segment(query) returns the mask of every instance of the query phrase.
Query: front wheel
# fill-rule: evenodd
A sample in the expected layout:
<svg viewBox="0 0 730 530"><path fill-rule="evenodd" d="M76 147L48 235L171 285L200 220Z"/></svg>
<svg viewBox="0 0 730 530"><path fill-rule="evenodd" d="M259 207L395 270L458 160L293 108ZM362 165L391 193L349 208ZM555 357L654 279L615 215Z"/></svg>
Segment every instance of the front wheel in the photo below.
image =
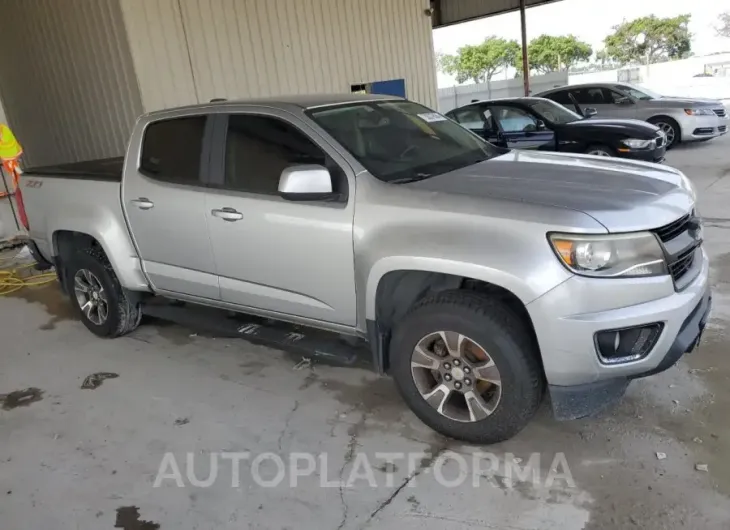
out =
<svg viewBox="0 0 730 530"><path fill-rule="evenodd" d="M66 280L72 303L75 307L84 325L93 333L101 337L113 338L131 332L139 325L142 314L140 306L130 301L120 284L110 264L102 252L96 249L83 249L76 252L69 261L66 271Z"/></svg>
<svg viewBox="0 0 730 530"><path fill-rule="evenodd" d="M592 145L585 151L586 154L595 155L593 156L612 157L616 155L613 150L607 146L598 144Z"/></svg>
<svg viewBox="0 0 730 530"><path fill-rule="evenodd" d="M648 122L660 128L664 133L666 137L666 149L670 149L676 145L679 141L680 135L680 130L677 122L669 118L660 117L649 119Z"/></svg>
<svg viewBox="0 0 730 530"><path fill-rule="evenodd" d="M446 436L472 443L489 444L507 440L519 432L530 420L539 406L544 392L544 379L539 361L539 354L530 333L509 308L499 302L470 291L447 291L422 299L396 327L391 344L392 374L403 398L413 411L426 425Z"/></svg>

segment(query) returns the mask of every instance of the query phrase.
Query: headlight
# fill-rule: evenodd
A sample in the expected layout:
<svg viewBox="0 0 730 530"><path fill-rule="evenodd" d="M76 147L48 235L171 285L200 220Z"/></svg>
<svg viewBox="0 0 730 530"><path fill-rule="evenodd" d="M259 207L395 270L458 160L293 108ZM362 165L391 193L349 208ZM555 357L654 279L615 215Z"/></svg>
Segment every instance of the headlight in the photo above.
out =
<svg viewBox="0 0 730 530"><path fill-rule="evenodd" d="M697 108L695 109L684 109L685 113L688 115L692 115L699 116L708 115L713 116L715 115L714 111L710 108Z"/></svg>
<svg viewBox="0 0 730 530"><path fill-rule="evenodd" d="M654 143L654 139L645 140L639 139L625 139L620 141L628 147L634 149L643 149L648 147Z"/></svg>
<svg viewBox="0 0 730 530"><path fill-rule="evenodd" d="M595 277L635 277L658 276L668 274L663 252L655 236L647 232L610 235L584 235L553 233L549 235L549 239L557 255L566 267L576 274Z"/></svg>

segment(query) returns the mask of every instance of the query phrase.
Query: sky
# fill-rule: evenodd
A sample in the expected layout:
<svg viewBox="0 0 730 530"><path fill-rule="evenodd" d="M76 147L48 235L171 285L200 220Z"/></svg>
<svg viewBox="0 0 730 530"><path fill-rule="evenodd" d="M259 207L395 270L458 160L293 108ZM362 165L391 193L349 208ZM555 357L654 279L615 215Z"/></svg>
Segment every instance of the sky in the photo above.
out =
<svg viewBox="0 0 730 530"><path fill-rule="evenodd" d="M563 0L559 2L527 9L527 37L528 41L542 34L555 35L571 34L592 45L595 51L603 47L603 39L612 32L612 27L623 21L654 14L659 17L669 17L687 13L691 13L690 30L692 34L692 50L697 56L722 51L730 51L730 40L717 37L712 25L717 23L719 12L730 11L730 0ZM467 44L478 44L491 35L520 41L520 12L506 14L434 30L434 50L452 55L458 48ZM452 86L453 79L439 72L439 86Z"/></svg>

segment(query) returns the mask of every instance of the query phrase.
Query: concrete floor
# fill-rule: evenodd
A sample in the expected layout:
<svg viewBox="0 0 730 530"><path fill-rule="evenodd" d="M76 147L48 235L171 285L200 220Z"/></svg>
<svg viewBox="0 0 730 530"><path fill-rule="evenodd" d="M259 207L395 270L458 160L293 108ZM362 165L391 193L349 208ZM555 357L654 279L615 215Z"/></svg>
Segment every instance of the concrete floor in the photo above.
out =
<svg viewBox="0 0 730 530"><path fill-rule="evenodd" d="M419 423L398 398L391 381L359 368L299 365L291 355L238 340L193 336L191 330L160 322L143 326L131 336L111 341L96 339L76 320L54 286L0 299L0 394L33 387L40 390L16 407L0 410L0 527L10 529L244 529L446 529L485 528L505 530L662 528L730 529L730 339L726 332L730 310L730 137L671 151L668 163L684 170L700 189L700 208L707 221L706 246L712 257L715 308L700 350L660 376L633 382L621 405L597 418L567 423L555 422L546 406L516 439L490 448L471 447L439 437ZM219 474L210 487L193 486L187 475L186 453L194 455L192 470L202 481L211 469L210 455L223 452L276 453L288 465L291 452L316 454L316 474L299 479L297 487L290 487L291 473L276 488L258 486L249 463L242 462L239 487L232 487L231 461L219 461ZM508 480L504 463L511 453L527 462L532 453L539 453L538 481ZM182 474L182 488L169 478L153 487L165 453L171 453ZM575 484L558 479L548 485L548 469L558 453L563 453ZM359 454L373 465L373 488L364 473L347 488L335 484L364 469ZM119 374L94 389L81 389L85 377L100 372ZM470 468L475 452L483 465L491 450L499 465L496 472ZM414 453L411 467L405 459L386 466L379 452ZM468 480L455 488L442 483L458 479L459 456L466 458ZM277 474L270 455L259 470L265 481ZM707 472L694 469L697 464L707 464Z"/></svg>

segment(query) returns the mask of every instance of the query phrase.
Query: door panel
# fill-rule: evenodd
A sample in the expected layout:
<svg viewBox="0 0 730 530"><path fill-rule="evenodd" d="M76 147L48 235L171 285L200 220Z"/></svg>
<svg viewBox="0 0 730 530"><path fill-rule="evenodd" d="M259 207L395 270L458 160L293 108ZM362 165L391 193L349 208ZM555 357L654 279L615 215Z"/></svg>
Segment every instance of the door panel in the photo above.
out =
<svg viewBox="0 0 730 530"><path fill-rule="evenodd" d="M590 107L595 108L597 112L597 118L622 118L626 119L635 117L636 113L635 105L629 101L627 104L618 104L613 101L622 97L621 95L609 89L606 88L600 87L587 87L579 89L571 90L571 92L583 109Z"/></svg>
<svg viewBox="0 0 730 530"><path fill-rule="evenodd" d="M273 111L262 111L258 114L235 114L230 116L227 136L223 146L221 173L215 185L221 189L210 189L206 197L206 208L222 299L235 304L346 325L356 325L353 242L354 178L335 163L330 150L311 140L317 134L297 120L297 128ZM282 199L277 193L279 176L283 168L300 163L319 163L331 170L334 190L343 192L346 200L339 202L307 201L295 202Z"/></svg>
<svg viewBox="0 0 730 530"><path fill-rule="evenodd" d="M631 99L626 96L608 88L604 88L603 90L606 101L604 108L606 117L614 117L626 119L630 119L637 118L638 115L637 106ZM598 110L600 118L602 111Z"/></svg>
<svg viewBox="0 0 730 530"><path fill-rule="evenodd" d="M491 114L504 140L506 147L522 149L541 150L554 150L554 132L546 128L538 128L539 121L537 117L523 108L514 106L501 105L490 107Z"/></svg>
<svg viewBox="0 0 730 530"><path fill-rule="evenodd" d="M219 300L220 295L207 222L205 206L205 190L202 179L208 160L203 154L203 138L210 129L206 116L188 116L151 123L146 129L139 169L131 170L124 179L122 192L123 204L135 243L141 257L144 269L155 289Z"/></svg>

